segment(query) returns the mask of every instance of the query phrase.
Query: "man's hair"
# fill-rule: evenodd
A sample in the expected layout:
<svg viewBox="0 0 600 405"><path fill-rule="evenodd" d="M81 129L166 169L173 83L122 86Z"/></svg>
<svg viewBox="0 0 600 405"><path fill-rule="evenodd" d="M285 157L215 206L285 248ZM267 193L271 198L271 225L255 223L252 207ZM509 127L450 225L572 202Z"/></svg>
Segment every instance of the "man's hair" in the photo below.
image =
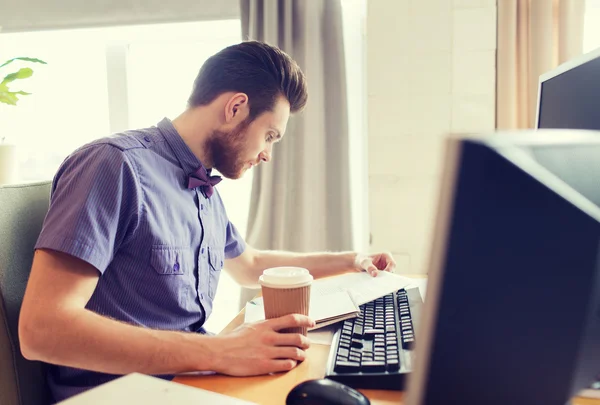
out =
<svg viewBox="0 0 600 405"><path fill-rule="evenodd" d="M250 120L267 111L272 111L278 97L283 96L289 101L291 113L302 111L307 101L307 92L305 76L295 61L288 55L278 48L258 41L247 41L227 47L209 58L202 66L195 80L193 91L188 101L189 107L194 107L208 104L221 94L230 91L246 93L249 98Z"/></svg>

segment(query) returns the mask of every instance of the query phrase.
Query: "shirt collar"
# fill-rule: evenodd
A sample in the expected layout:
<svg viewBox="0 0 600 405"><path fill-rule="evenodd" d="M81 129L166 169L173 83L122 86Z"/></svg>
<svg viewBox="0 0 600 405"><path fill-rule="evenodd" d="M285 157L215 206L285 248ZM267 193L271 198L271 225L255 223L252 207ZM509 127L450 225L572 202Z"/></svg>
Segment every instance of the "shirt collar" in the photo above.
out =
<svg viewBox="0 0 600 405"><path fill-rule="evenodd" d="M186 175L193 173L200 167L203 166L199 159L194 155L189 147L174 127L170 119L165 118L156 125L165 139L173 151Z"/></svg>

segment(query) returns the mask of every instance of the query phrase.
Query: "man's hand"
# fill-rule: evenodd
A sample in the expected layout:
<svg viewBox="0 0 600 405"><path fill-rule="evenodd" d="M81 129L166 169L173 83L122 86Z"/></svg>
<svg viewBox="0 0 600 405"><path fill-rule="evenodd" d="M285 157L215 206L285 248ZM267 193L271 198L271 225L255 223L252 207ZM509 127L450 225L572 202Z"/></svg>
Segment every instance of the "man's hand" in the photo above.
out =
<svg viewBox="0 0 600 405"><path fill-rule="evenodd" d="M278 333L283 329L293 327L313 327L316 323L305 315L293 314L281 317L249 324L242 325L231 332L213 339L218 340L214 371L233 376L246 376L266 374L274 372L287 371L293 369L299 361L303 361L306 357L305 351L309 346L309 339L301 334L285 333Z"/></svg>
<svg viewBox="0 0 600 405"><path fill-rule="evenodd" d="M379 271L388 271L390 272L394 270L396 266L396 263L390 253L386 252L368 255L357 253L354 264L357 271L367 271L371 276L376 277Z"/></svg>

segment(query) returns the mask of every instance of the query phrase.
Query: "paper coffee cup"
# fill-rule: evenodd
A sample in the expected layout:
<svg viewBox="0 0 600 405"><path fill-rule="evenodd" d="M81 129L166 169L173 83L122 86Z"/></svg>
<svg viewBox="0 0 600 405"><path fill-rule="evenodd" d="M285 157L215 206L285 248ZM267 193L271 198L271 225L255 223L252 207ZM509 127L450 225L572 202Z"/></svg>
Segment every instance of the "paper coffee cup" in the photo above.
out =
<svg viewBox="0 0 600 405"><path fill-rule="evenodd" d="M265 319L271 319L294 313L306 315L309 315L310 294L310 290L313 278L307 269L298 267L277 267L264 270L259 279L262 291L265 315ZM287 328L280 331L287 333L299 333L307 335L307 327L299 327L297 328Z"/></svg>

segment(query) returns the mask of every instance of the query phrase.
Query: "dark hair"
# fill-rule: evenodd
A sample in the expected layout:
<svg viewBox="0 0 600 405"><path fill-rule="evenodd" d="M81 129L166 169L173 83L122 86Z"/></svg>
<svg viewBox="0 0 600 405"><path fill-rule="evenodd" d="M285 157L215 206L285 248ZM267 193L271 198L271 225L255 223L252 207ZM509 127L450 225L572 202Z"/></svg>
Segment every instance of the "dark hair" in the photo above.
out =
<svg viewBox="0 0 600 405"><path fill-rule="evenodd" d="M288 55L278 48L258 41L246 41L235 45L227 47L209 58L202 66L195 80L193 91L188 101L189 106L193 107L208 104L221 94L228 91L242 92L247 94L249 98L250 120L265 112L272 110L277 98L282 95L289 101L291 113L303 110L307 100L307 93L305 76L295 61Z"/></svg>

